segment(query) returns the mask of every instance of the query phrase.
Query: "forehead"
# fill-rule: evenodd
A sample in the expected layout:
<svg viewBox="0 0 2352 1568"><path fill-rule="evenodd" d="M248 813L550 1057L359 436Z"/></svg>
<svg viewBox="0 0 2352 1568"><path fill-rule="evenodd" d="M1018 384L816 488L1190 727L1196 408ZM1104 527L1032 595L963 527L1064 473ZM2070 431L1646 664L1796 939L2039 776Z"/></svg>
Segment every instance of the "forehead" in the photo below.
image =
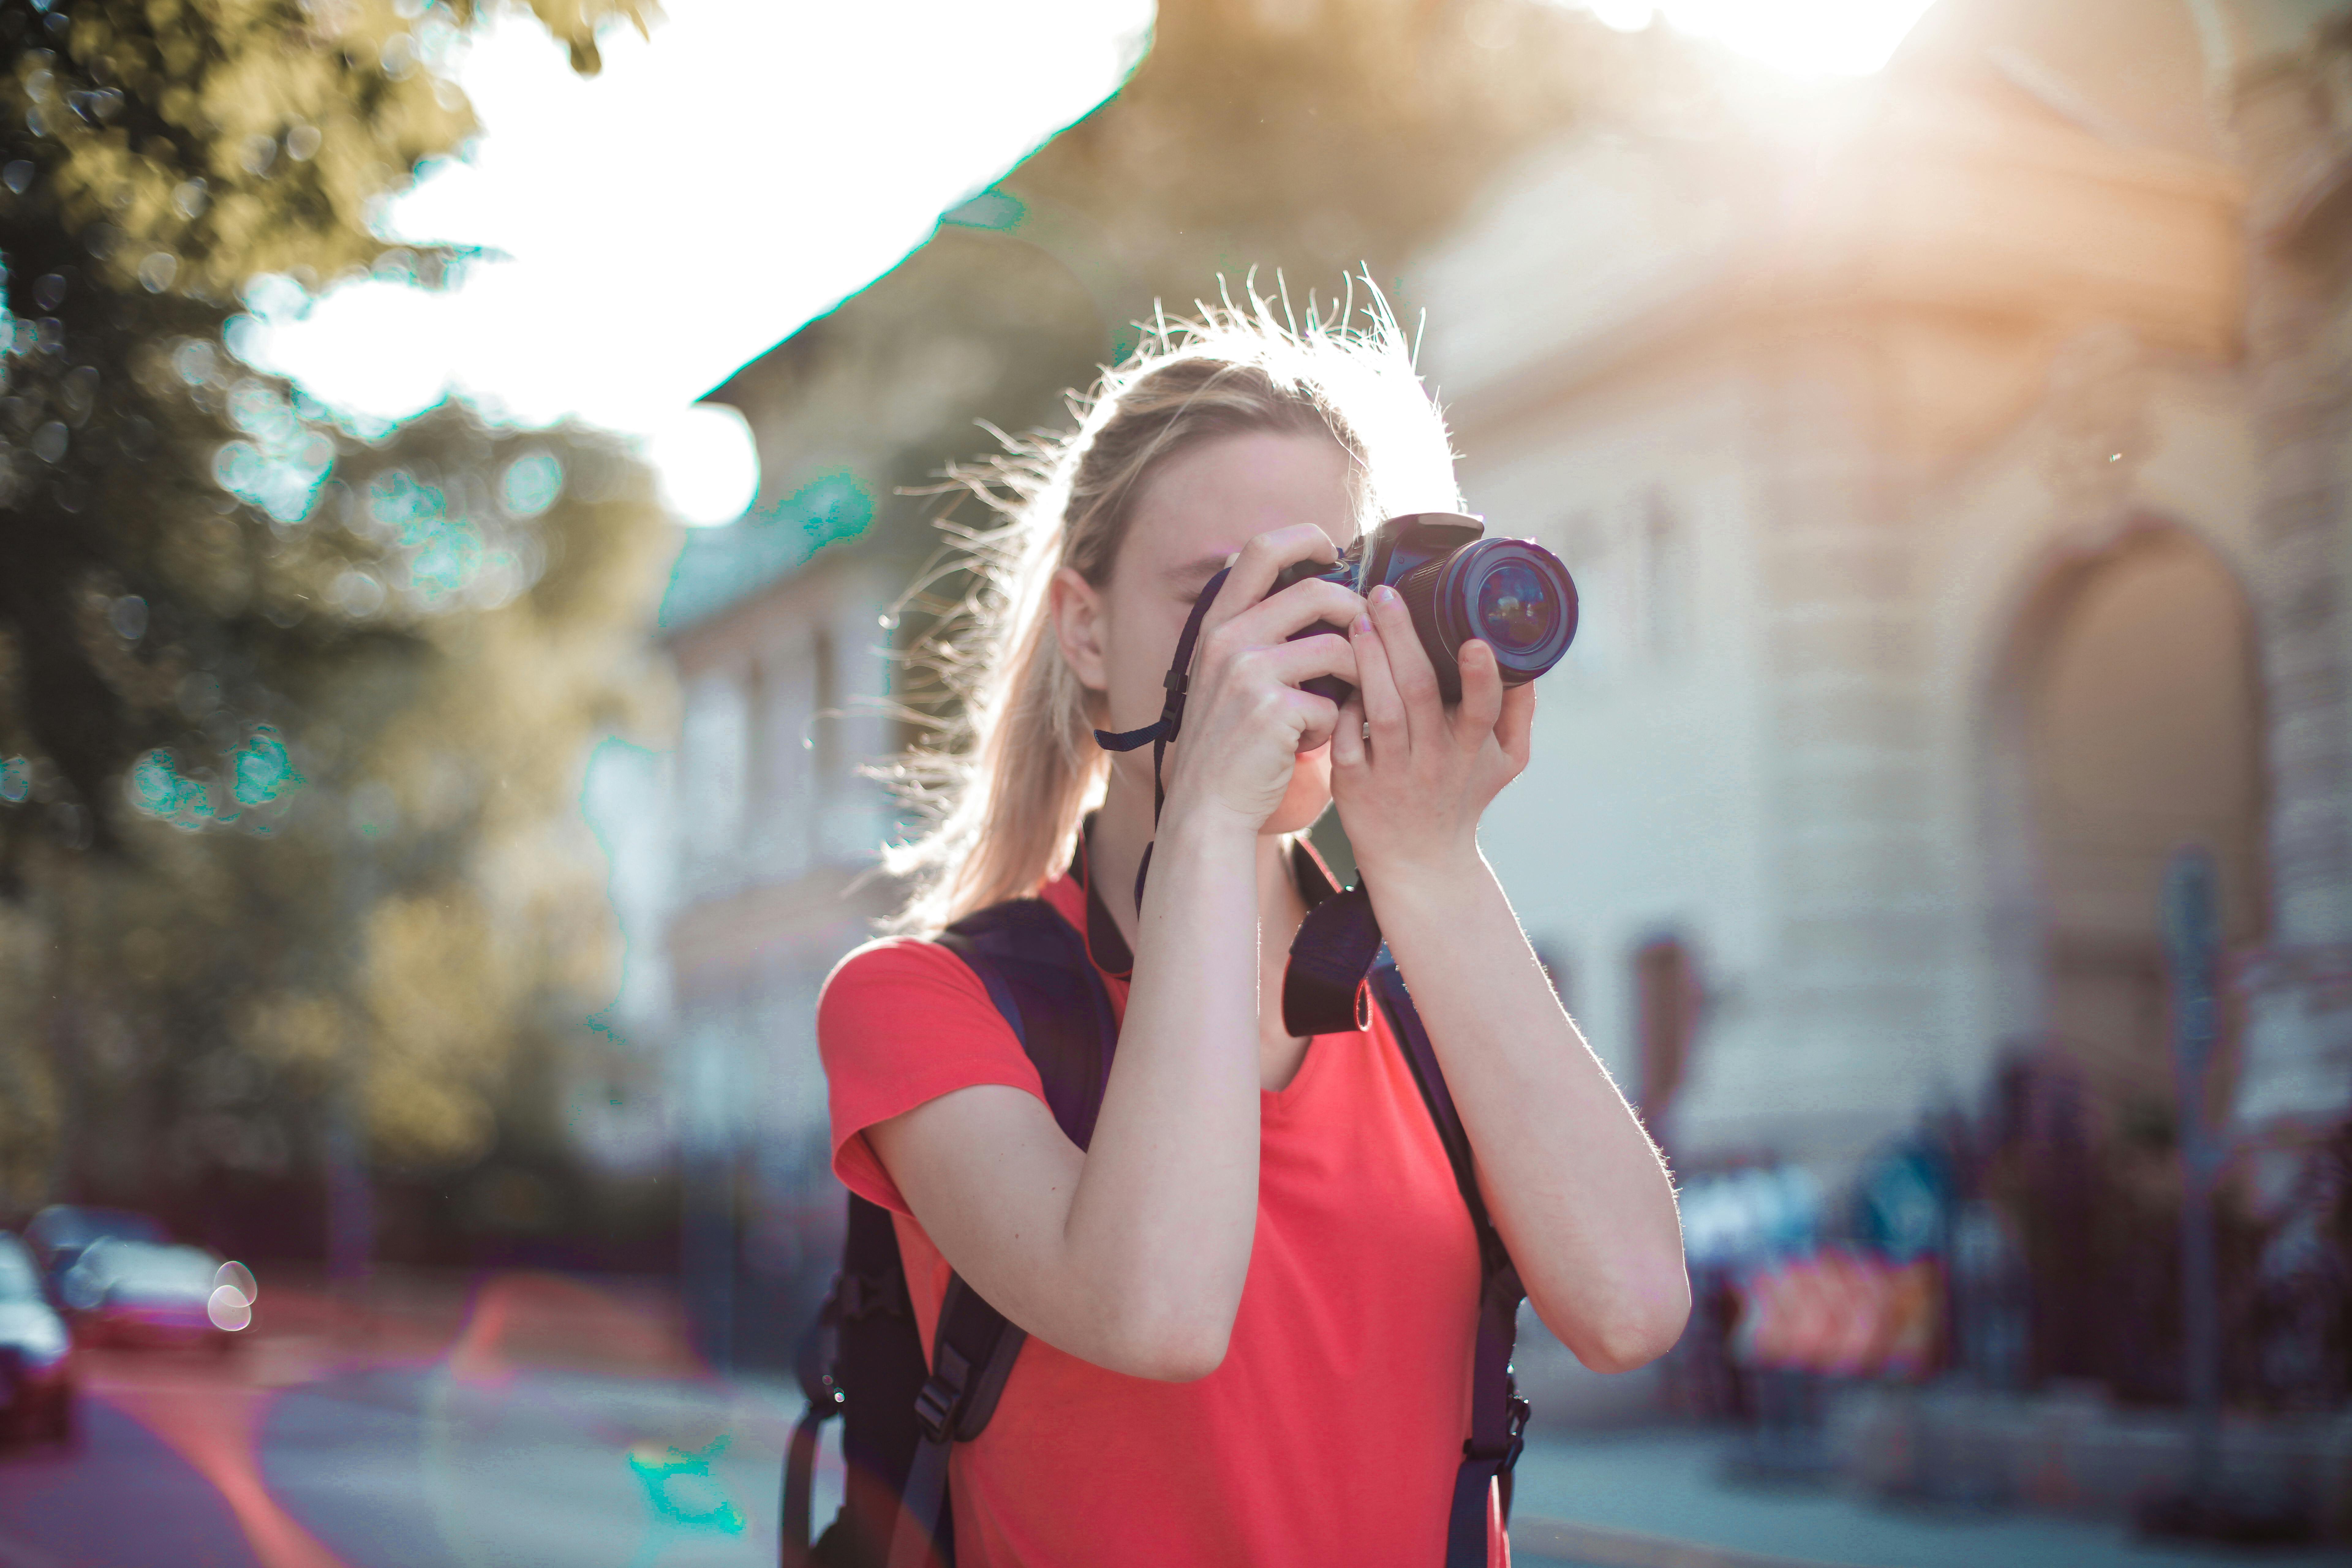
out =
<svg viewBox="0 0 2352 1568"><path fill-rule="evenodd" d="M1290 433L1254 432L1205 441L1166 461L1147 479L1138 500L1121 552L1121 575L1130 559L1139 568L1154 571L1202 557L1223 558L1258 534L1304 522L1320 527L1341 547L1354 538L1358 525L1349 482L1350 459L1336 441L1325 437Z"/></svg>

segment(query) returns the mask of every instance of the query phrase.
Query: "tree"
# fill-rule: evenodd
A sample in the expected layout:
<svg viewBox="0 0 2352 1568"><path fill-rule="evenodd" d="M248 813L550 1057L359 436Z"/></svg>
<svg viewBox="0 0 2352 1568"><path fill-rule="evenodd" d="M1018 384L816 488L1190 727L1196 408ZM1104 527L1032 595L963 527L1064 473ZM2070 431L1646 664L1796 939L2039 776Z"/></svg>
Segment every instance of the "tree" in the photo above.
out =
<svg viewBox="0 0 2352 1568"><path fill-rule="evenodd" d="M13 876L28 834L38 829L69 848L111 843L109 789L137 755L162 743L228 763L257 724L276 721L289 672L363 647L373 636L336 589L383 555L382 545L348 531L311 530L289 549L353 437L270 379L240 373L220 352L238 293L266 276L308 289L366 268L436 283L461 257L390 247L370 228L370 214L430 160L454 153L475 128L461 94L435 69L476 11L472 0L6 0L1 5L0 253L6 257L5 391L0 412L0 882ZM645 22L651 0L534 0L534 10L584 70L595 68L595 28L616 16Z"/></svg>
<svg viewBox="0 0 2352 1568"><path fill-rule="evenodd" d="M58 1174L77 1191L169 1192L212 1169L266 1179L312 1166L339 1101L379 1162L396 1167L461 1168L480 1157L499 1133L509 1064L520 1053L579 1043L588 1014L613 994L614 957L593 849L574 805L588 737L629 724L648 695L646 626L670 532L656 526L648 475L611 438L583 430L495 431L458 407L441 407L383 446L345 458L320 506L348 529L383 540L404 573L344 596L376 600L381 636L341 659L298 674L282 700L304 721L292 738L259 731L228 773L187 773L169 749L152 750L130 771L117 858L75 864L53 845L35 851L60 959L50 976L64 1018L52 1076L80 1131Z"/></svg>
<svg viewBox="0 0 2352 1568"><path fill-rule="evenodd" d="M586 430L502 431L447 406L393 431L349 423L236 360L237 300L257 289L319 289L362 271L437 285L467 258L389 246L369 226L377 205L473 133L470 110L436 68L478 6L465 0L0 0L0 247L6 267L0 370L0 1207L76 1180L147 1188L212 1167L266 1171L310 1163L331 1098L392 1158L462 1163L485 1145L508 1059L596 1004L608 946L565 834L585 742L644 695L644 633L667 534L644 471L615 441ZM593 71L600 26L654 16L652 0L530 0L577 69Z"/></svg>

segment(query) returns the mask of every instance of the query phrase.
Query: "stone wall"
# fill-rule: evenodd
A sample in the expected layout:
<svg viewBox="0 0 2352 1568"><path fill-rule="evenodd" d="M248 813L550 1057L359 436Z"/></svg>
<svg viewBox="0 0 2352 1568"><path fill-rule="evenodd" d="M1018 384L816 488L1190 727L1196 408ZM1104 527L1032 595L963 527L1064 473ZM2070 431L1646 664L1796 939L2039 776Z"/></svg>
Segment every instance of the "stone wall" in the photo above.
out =
<svg viewBox="0 0 2352 1568"><path fill-rule="evenodd" d="M2347 545L2352 543L2352 310L2346 285L2352 265L2352 102L2345 77L2352 53L2342 19L2326 24L2299 48L2253 62L2237 80L2232 116L2250 192L2247 373L2261 448L2259 599L2267 686L2272 797L2273 921L2270 944L2240 969L2248 1033L2237 1114L2251 1132L2295 1131L2352 1110L2352 613L2346 605Z"/></svg>

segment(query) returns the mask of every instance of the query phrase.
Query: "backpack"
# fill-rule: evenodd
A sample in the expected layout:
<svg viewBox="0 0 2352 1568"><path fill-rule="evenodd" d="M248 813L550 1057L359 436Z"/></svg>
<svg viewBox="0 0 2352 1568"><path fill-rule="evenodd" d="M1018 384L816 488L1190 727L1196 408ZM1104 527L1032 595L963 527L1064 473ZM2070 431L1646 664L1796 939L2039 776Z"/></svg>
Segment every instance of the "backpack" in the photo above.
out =
<svg viewBox="0 0 2352 1568"><path fill-rule="evenodd" d="M950 1449L985 1430L1026 1335L952 1275L926 1362L889 1212L852 1194L841 1269L795 1363L808 1404L786 1450L779 1556L783 1568L918 1568L956 1561L945 1483ZM1088 1146L1117 1041L1116 1016L1083 936L1050 905L1034 898L999 904L958 921L937 939L975 972L1039 1072L1048 1105L1063 1131L1081 1150ZM1481 1289L1472 1395L1472 1425L1450 1505L1444 1568L1485 1568L1490 1489L1498 1489L1505 1521L1529 1405L1518 1396L1509 1366L1522 1287L1476 1187L1469 1146L1429 1039L1395 965L1382 948L1365 980L1371 998L1390 1017L1474 1221L1481 1260ZM811 1491L818 1430L841 1415L847 1486L841 1512L811 1547ZM1337 895L1317 862L1302 852L1298 879L1312 906L1361 898L1360 891Z"/></svg>

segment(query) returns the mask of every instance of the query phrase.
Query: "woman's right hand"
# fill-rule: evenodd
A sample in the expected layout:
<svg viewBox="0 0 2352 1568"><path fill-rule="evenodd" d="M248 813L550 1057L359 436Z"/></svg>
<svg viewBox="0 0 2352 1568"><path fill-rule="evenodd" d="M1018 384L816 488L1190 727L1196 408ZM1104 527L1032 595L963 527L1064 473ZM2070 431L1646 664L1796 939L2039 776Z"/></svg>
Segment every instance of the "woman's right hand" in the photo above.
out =
<svg viewBox="0 0 2352 1568"><path fill-rule="evenodd" d="M1170 813L1207 810L1229 816L1255 834L1274 813L1288 789L1297 756L1328 742L1340 710L1328 699L1298 689L1303 681L1324 676L1356 680L1355 651L1345 635L1324 635L1291 641L1292 635L1319 622L1345 627L1366 611L1360 595L1334 583L1311 578L1268 596L1279 572L1298 561L1331 563L1338 553L1329 535L1314 524L1300 524L1255 536L1235 556L1216 599L1203 620L1180 731L1166 775Z"/></svg>

